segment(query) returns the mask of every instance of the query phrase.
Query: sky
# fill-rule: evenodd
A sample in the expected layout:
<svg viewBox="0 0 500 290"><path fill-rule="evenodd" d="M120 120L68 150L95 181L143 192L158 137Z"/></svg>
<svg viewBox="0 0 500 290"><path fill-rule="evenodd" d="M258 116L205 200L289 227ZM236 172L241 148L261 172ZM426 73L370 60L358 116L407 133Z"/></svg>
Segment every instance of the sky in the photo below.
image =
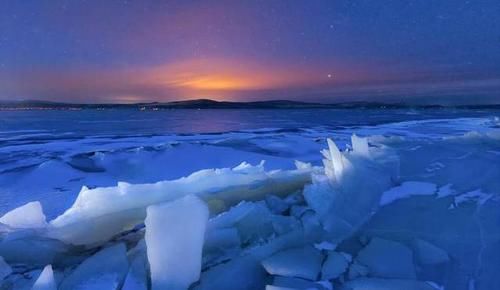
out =
<svg viewBox="0 0 500 290"><path fill-rule="evenodd" d="M383 0L313 0L309 1L277 0L195 0L169 1L95 0L77 1L1 0L0 5L0 100L43 100L85 103L152 102L204 98L219 100L246 101L280 99L325 103L359 101L375 101L421 103L500 103L500 0Z"/></svg>

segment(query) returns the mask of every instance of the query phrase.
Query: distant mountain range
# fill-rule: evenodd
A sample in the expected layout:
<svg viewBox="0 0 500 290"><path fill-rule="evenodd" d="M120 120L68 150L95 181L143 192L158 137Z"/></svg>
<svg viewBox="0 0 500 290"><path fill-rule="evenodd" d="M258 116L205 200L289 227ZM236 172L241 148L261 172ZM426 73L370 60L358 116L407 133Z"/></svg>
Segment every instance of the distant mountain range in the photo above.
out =
<svg viewBox="0 0 500 290"><path fill-rule="evenodd" d="M240 102L218 101L207 99L166 102L135 103L127 104L116 104L112 103L102 104L82 104L55 102L35 100L17 101L0 101L0 109L39 110L47 109L62 110L97 109L126 109L149 110L182 109L321 109L327 108L350 109L378 109L417 108L447 108L478 109L500 109L500 104L494 105L464 105L454 106L432 105L415 105L392 103L362 102L338 103L332 104L314 103L283 100L278 100L247 102Z"/></svg>

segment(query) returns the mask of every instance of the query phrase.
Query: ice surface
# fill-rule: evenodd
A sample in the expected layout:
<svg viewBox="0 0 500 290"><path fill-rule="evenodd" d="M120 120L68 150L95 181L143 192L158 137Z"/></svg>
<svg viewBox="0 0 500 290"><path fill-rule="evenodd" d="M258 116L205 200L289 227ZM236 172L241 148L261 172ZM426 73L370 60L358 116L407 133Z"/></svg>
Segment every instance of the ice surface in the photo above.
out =
<svg viewBox="0 0 500 290"><path fill-rule="evenodd" d="M148 208L173 203L194 194L208 205L211 215L205 234L200 234L201 279L190 288L209 289L329 289L333 285L318 278L334 280L335 289L500 289L500 133L498 119L435 119L350 127L335 126L281 131L231 132L222 134L171 136L85 138L85 140L54 140L46 144L5 140L9 145L0 147L0 209L25 225L0 224L0 254L15 271L5 278L0 289L30 289L43 267L49 263L62 270L55 275L62 284L78 281L78 288L147 289L151 281L143 224ZM308 259L274 268L294 276L273 276L266 272L263 263L294 249L312 248L323 256L311 275L311 268L303 266ZM45 226L44 214L52 218L58 210L68 208L79 188L86 183L72 208ZM168 236L176 229L167 222L160 233L162 241L180 239L179 235ZM5 212L6 210L39 198L42 206ZM122 244L123 250L96 262L101 252ZM263 165L252 166L247 163L229 169L243 160L256 162L267 158L266 172ZM180 225L194 214L190 211L176 219ZM323 147L323 168L319 151ZM190 259L184 259L175 266L182 265Z"/></svg>
<svg viewBox="0 0 500 290"><path fill-rule="evenodd" d="M303 278L311 280L317 279L320 271L323 257L320 251L310 246L306 246L306 247L291 249L279 252L261 262L263 266L269 274L283 276Z"/></svg>
<svg viewBox="0 0 500 290"><path fill-rule="evenodd" d="M0 218L0 223L1 223L13 228L43 228L47 225L45 216L40 202L36 201L34 202L30 202L7 213Z"/></svg>
<svg viewBox="0 0 500 290"><path fill-rule="evenodd" d="M383 206L393 202L400 199L407 198L411 196L418 195L431 195L435 194L437 190L437 186L433 183L412 181L407 181L402 184L387 191L383 193L380 201L380 205Z"/></svg>
<svg viewBox="0 0 500 290"><path fill-rule="evenodd" d="M120 243L102 250L87 259L66 277L63 280L59 286L59 290L93 290L97 289L108 290L117 290L123 282L129 268L129 264L126 255L126 249L125 245Z"/></svg>
<svg viewBox="0 0 500 290"><path fill-rule="evenodd" d="M0 256L0 281L1 281L8 275L12 273L12 268L7 264L3 258L3 257Z"/></svg>
<svg viewBox="0 0 500 290"><path fill-rule="evenodd" d="M51 265L47 265L43 270L38 278L32 288L32 290L57 290L57 285L54 276L53 270Z"/></svg>
<svg viewBox="0 0 500 290"><path fill-rule="evenodd" d="M382 278L416 279L416 275L413 260L413 254L411 250L405 246L397 242L377 238L373 238L367 246L358 253L356 260L368 267L371 276Z"/></svg>
<svg viewBox="0 0 500 290"><path fill-rule="evenodd" d="M147 209L147 216L145 222L146 228L145 239L147 247L147 255L151 272L152 290L170 289L187 289L190 284L198 280L200 276L201 268L202 251L205 233L209 212L207 207L203 201L193 195L189 195L180 199L174 201L156 205L149 206Z"/></svg>

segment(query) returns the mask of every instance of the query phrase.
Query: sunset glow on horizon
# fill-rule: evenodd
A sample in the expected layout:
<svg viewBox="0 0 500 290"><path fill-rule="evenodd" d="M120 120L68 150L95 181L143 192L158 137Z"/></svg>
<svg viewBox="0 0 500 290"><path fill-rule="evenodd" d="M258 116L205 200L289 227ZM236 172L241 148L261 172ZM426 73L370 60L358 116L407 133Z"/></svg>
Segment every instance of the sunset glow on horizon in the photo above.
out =
<svg viewBox="0 0 500 290"><path fill-rule="evenodd" d="M383 3L340 1L317 1L313 3L280 1L257 1L239 2L223 0L202 2L196 1L120 1L112 2L88 1L84 2L59 0L50 2L30 1L4 1L0 7L3 28L0 32L0 100L35 99L74 102L112 102L167 101L207 97L228 100L290 99L303 101L328 102L359 100L386 100L401 98L411 101L441 100L445 102L467 102L471 90L481 92L474 97L486 102L494 101L500 91L500 60L498 36L500 25L496 13L500 8L493 4L490 10L470 2L459 4L446 0L440 5L415 1Z"/></svg>

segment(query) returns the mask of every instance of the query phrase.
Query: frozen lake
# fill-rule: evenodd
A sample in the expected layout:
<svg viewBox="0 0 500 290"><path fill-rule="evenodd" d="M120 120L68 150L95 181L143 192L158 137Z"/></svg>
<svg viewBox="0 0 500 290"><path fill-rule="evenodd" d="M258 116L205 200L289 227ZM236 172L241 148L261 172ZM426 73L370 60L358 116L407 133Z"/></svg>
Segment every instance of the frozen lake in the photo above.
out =
<svg viewBox="0 0 500 290"><path fill-rule="evenodd" d="M231 289L261 289L268 283L282 287L303 283L305 288L328 289L327 284L348 289L499 289L500 280L496 274L500 260L500 113L495 110L313 110L199 110L141 111L123 110L97 111L0 111L0 216L31 201L40 201L48 225L35 204L1 221L14 228L33 222L38 230L22 235L6 231L0 245L0 256L13 265L34 265L15 268L7 281L29 285L35 281L19 273L35 267L33 277L37 277L41 267L51 262L57 271L66 271L60 289L70 289L99 274L95 267L112 257L124 258L101 271L118 271L122 280L128 259L149 259L152 268L139 268L158 282L164 276L155 277L155 268L164 273L165 261L181 259L162 245L166 239L171 245L182 244L191 257L184 266L189 275L178 277L180 281L164 281L185 286L201 278L195 289L225 289L237 282L242 284ZM188 234L174 222L165 229L153 231L172 219L179 219L194 227ZM73 246L85 246L95 252L105 241L114 245L89 258L89 253ZM36 250L39 245L46 253L40 256L23 253L27 241ZM68 259L68 255L88 259L74 271L64 268L78 260ZM133 225L142 225L147 211L145 243L144 228L124 234ZM206 208L194 195L205 201L211 212L205 235ZM226 273L240 273L238 282ZM201 257L200 240L204 247ZM180 199L189 194L191 199Z"/></svg>
<svg viewBox="0 0 500 290"><path fill-rule="evenodd" d="M352 133L364 136L377 135L386 136L396 150L404 150L432 142L437 142L443 138L462 135L468 132L498 131L495 117L500 115L498 111L440 110L338 110L324 109L302 110L186 110L153 111L119 110L100 111L94 110L72 111L0 111L0 214L34 199L42 201L47 215L53 217L71 205L83 185L94 187L114 185L119 181L134 183L145 183L182 177L202 168L234 167L243 161L257 163L266 159L266 167L271 169L292 168L295 159L320 165L321 157L318 153L325 145L327 136L333 138L342 146ZM432 166L439 163L440 153L438 148L419 157L419 166ZM407 174L431 177L420 167L421 171ZM497 157L493 152L484 152L484 156Z"/></svg>

